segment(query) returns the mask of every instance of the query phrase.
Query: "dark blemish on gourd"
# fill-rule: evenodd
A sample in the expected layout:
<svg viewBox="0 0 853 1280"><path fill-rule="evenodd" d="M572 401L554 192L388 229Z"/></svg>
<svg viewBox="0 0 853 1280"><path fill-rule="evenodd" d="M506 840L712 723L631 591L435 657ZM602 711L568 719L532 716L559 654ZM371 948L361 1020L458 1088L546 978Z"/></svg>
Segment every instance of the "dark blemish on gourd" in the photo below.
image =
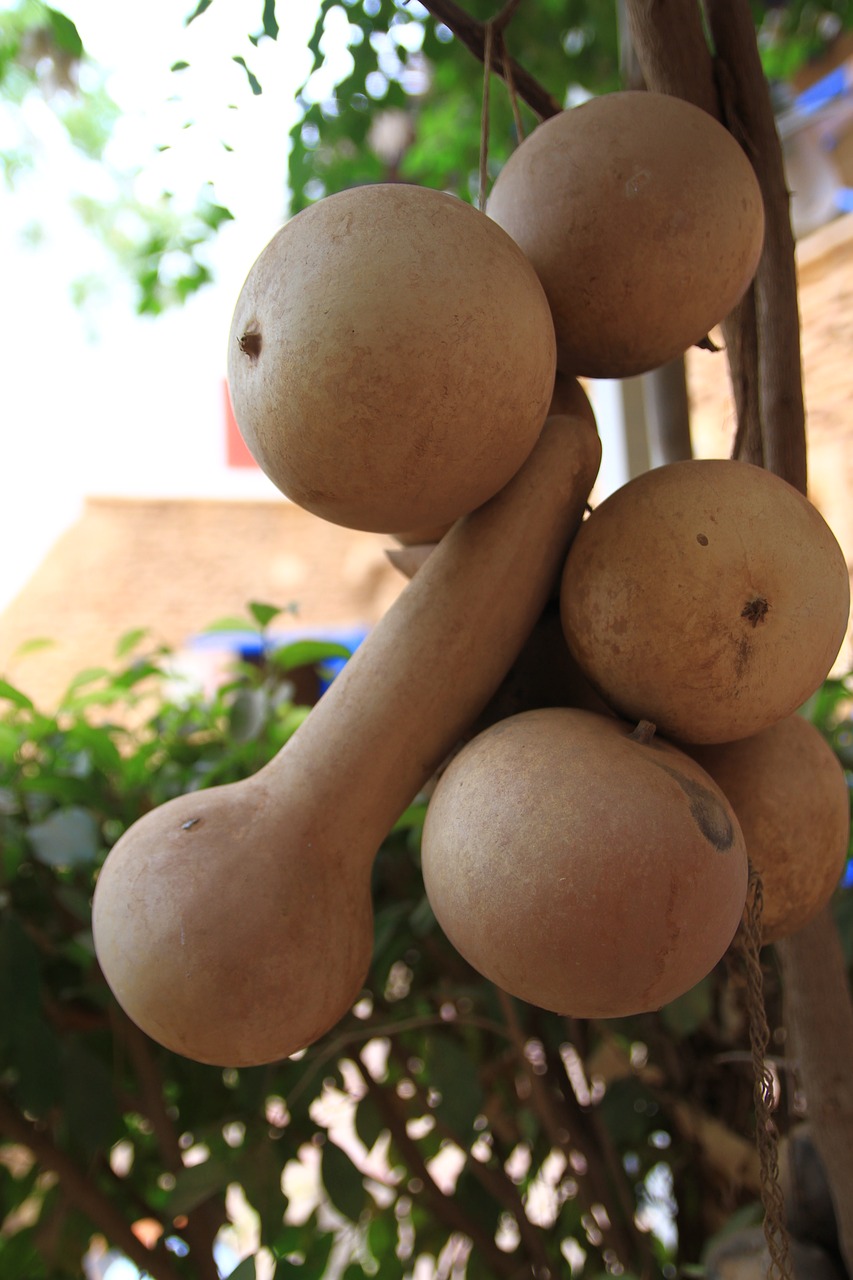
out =
<svg viewBox="0 0 853 1280"><path fill-rule="evenodd" d="M763 597L758 597L751 600L747 601L742 610L740 616L748 621L755 628L759 623L763 622L769 610L769 603Z"/></svg>
<svg viewBox="0 0 853 1280"><path fill-rule="evenodd" d="M704 547L709 546L709 540L707 536L702 533L696 534L696 539L699 544Z"/></svg>
<svg viewBox="0 0 853 1280"><path fill-rule="evenodd" d="M261 334L256 331L248 331L238 337L238 345L241 352L246 355L252 360L257 360L261 352L262 346Z"/></svg>
<svg viewBox="0 0 853 1280"><path fill-rule="evenodd" d="M689 800L691 816L704 837L720 852L725 852L733 845L735 836L734 829L725 808L715 794L701 783L685 776L670 767L661 760L650 755L649 760L669 775L677 783Z"/></svg>

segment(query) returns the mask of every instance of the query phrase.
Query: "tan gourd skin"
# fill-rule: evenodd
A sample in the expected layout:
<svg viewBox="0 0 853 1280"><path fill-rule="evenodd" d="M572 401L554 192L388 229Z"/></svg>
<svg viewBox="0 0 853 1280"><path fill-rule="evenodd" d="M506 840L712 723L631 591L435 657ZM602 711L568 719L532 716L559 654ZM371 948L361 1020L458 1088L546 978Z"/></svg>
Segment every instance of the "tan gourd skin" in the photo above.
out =
<svg viewBox="0 0 853 1280"><path fill-rule="evenodd" d="M845 635L851 594L844 554L820 513L797 490L766 470L741 462L712 459L680 462L652 469L631 481L598 505L575 539L565 567L562 618L567 641L583 671L606 702L628 720L649 719L663 736L690 743L726 742L753 735L795 711L814 692L830 670Z"/></svg>
<svg viewBox="0 0 853 1280"><path fill-rule="evenodd" d="M336 193L299 212L272 238L251 269L236 304L228 346L228 378L235 415L249 449L274 484L299 505L333 523L378 532L443 526L483 504L515 474L535 443L548 411L556 361L553 322L540 281L515 242L481 211L443 192L402 183L365 185Z"/></svg>
<svg viewBox="0 0 853 1280"><path fill-rule="evenodd" d="M187 1057L218 1065L243 1066L279 1060L312 1042L340 1020L357 997L367 972L373 940L369 878L374 855L391 826L495 691L541 611L582 513L600 462L600 445L595 431L582 419L550 418L526 464L501 493L457 524L356 653L301 727L271 763L246 781L177 798L142 818L115 844L98 879L92 920L98 958L108 982L128 1015L153 1038Z"/></svg>
<svg viewBox="0 0 853 1280"><path fill-rule="evenodd" d="M497 723L470 742L445 770L429 803L422 845L423 880L437 919L453 944L478 971L515 996L554 1012L587 1018L621 1017L652 1010L684 993L710 971L726 951L741 918L747 885L747 859L743 838L732 809L716 785L692 759L654 736L650 742L631 740L631 725L584 710L550 708L527 712Z"/></svg>
<svg viewBox="0 0 853 1280"><path fill-rule="evenodd" d="M788 936L808 924L828 902L840 880L847 855L850 825L850 804L846 780L838 758L818 730L802 716L794 715L750 738L731 743L685 748L715 780L731 803L741 825L749 856L763 880L762 937L766 944Z"/></svg>
<svg viewBox="0 0 853 1280"><path fill-rule="evenodd" d="M620 378L650 370L676 358L724 318L743 295L757 267L763 242L764 216L759 186L746 154L726 129L695 105L652 91L605 94L540 123L512 154L493 185L486 211L519 243L539 275L551 306L557 335L558 367L568 374Z"/></svg>
<svg viewBox="0 0 853 1280"><path fill-rule="evenodd" d="M426 557L428 547L436 544L452 526L452 521L443 525L422 527L393 535L403 548L402 552L388 551L388 558L406 577L411 577ZM554 386L547 416L578 416L588 421L590 425L598 429L591 403L582 386L575 378L563 375L558 372L555 377ZM410 547L412 554L406 554Z"/></svg>

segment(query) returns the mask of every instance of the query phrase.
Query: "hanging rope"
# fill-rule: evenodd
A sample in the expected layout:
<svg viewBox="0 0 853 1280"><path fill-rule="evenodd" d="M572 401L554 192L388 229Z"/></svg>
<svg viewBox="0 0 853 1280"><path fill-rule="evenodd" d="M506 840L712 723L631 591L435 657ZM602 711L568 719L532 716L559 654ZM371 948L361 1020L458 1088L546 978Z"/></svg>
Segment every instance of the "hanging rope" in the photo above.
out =
<svg viewBox="0 0 853 1280"><path fill-rule="evenodd" d="M764 1208L764 1233L770 1258L767 1280L794 1280L785 1221L785 1207L779 1176L778 1149L778 1132L773 1118L774 1082L766 1057L770 1036L765 1007L763 977L760 959L762 939L763 889L761 876L749 862L749 884L745 914L735 942L745 972L747 1011L754 1081L756 1140L759 1162L762 1204Z"/></svg>

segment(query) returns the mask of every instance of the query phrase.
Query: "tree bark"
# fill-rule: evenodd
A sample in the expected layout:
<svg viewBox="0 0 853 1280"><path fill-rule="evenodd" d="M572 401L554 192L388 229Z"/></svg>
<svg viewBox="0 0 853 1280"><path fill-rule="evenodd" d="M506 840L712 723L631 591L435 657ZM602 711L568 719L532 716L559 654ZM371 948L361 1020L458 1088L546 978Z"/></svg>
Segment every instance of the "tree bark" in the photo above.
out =
<svg viewBox="0 0 853 1280"><path fill-rule="evenodd" d="M840 1249L848 1272L853 1276L853 1068L853 1019L847 994L847 977L839 935L828 908L817 919L796 934L774 944L782 968L785 1018L807 1104L814 1140L828 1176L838 1228Z"/></svg>
<svg viewBox="0 0 853 1280"><path fill-rule="evenodd" d="M625 0L628 31L646 86L652 91L665 93L693 103L719 120L721 113L714 77L712 60L703 30L700 10L695 0Z"/></svg>
<svg viewBox="0 0 853 1280"><path fill-rule="evenodd" d="M696 0L627 0L631 32L647 87L687 98L723 120L747 151L762 190L766 221L765 244L753 287L723 327L739 419L734 455L765 466L805 493L806 489L806 445L794 245L780 143L756 44L752 16L746 0L706 0L708 23L717 56L713 62L704 38ZM815 1141L831 1179L846 1267L853 1276L853 1033L853 1011L838 935L828 910L813 926L776 945L784 975L785 1008L803 1085L814 1119ZM709 94L709 65L718 92Z"/></svg>
<svg viewBox="0 0 853 1280"><path fill-rule="evenodd" d="M708 23L715 45L719 88L725 121L750 158L758 180L765 206L765 244L754 282L756 324L760 336L757 375L764 466L806 493L806 438L800 350L800 333L794 243L782 153L769 93L759 57L751 11L745 0L707 0Z"/></svg>

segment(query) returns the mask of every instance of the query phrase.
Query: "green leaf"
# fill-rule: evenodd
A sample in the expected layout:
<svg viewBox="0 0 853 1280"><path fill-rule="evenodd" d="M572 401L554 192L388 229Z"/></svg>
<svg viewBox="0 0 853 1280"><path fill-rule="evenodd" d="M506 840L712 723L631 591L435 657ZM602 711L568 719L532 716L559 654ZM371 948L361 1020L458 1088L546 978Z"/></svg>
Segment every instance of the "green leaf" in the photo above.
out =
<svg viewBox="0 0 853 1280"><path fill-rule="evenodd" d="M35 637L24 642L15 649L14 657L19 658L55 646L56 641L49 637Z"/></svg>
<svg viewBox="0 0 853 1280"><path fill-rule="evenodd" d="M211 201L199 207L198 213L205 225L216 231L225 223L234 220L234 214L226 207Z"/></svg>
<svg viewBox="0 0 853 1280"><path fill-rule="evenodd" d="M711 1017L713 1010L713 1001L712 982L710 978L706 978L675 1000L664 1006L660 1012L661 1020L670 1032L679 1038L684 1038L694 1033Z"/></svg>
<svg viewBox="0 0 853 1280"><path fill-rule="evenodd" d="M310 1218L307 1223L298 1225L285 1225L281 1227L271 1242L270 1247L278 1262L291 1254L303 1252L306 1244L306 1238L313 1235L314 1230Z"/></svg>
<svg viewBox="0 0 853 1280"><path fill-rule="evenodd" d="M36 1011L28 1010L12 1025L11 1034L13 1044L12 1057L18 1069L19 1077L17 1093L25 1109L38 1116L44 1115L59 1099L62 1082L61 1058L59 1041L52 1030Z"/></svg>
<svg viewBox="0 0 853 1280"><path fill-rule="evenodd" d="M245 71L253 94L257 96L262 93L262 88L256 77L251 71L246 63L245 59L239 55L234 55L233 61L242 66Z"/></svg>
<svg viewBox="0 0 853 1280"><path fill-rule="evenodd" d="M392 834L402 831L414 830L421 830L425 823L427 804L420 802L407 807L397 820L392 829Z"/></svg>
<svg viewBox="0 0 853 1280"><path fill-rule="evenodd" d="M184 60L179 60L172 64L170 68L171 72L176 72L184 70L188 68L190 64Z"/></svg>
<svg viewBox="0 0 853 1280"><path fill-rule="evenodd" d="M367 1243L371 1253L380 1265L378 1274L382 1276L403 1273L396 1255L398 1240L398 1232L397 1223L389 1211L378 1215L371 1220L367 1229Z"/></svg>
<svg viewBox="0 0 853 1280"><path fill-rule="evenodd" d="M201 634L214 634L224 632L255 632L257 629L247 617L225 616L205 626Z"/></svg>
<svg viewBox="0 0 853 1280"><path fill-rule="evenodd" d="M322 1179L330 1199L335 1207L347 1218L357 1223L365 1206L366 1194L362 1175L342 1149L328 1139L322 1150Z"/></svg>
<svg viewBox="0 0 853 1280"><path fill-rule="evenodd" d="M20 734L12 725L0 721L0 758L11 764L15 759L22 743Z"/></svg>
<svg viewBox="0 0 853 1280"><path fill-rule="evenodd" d="M468 1219L480 1225L492 1238L496 1232L502 1211L502 1207L466 1165L458 1179L454 1193L454 1201L463 1211Z"/></svg>
<svg viewBox="0 0 853 1280"><path fill-rule="evenodd" d="M185 21L185 25L189 25L197 18L207 10L213 2L213 0L200 0L193 12Z"/></svg>
<svg viewBox="0 0 853 1280"><path fill-rule="evenodd" d="M227 1280L256 1280L256 1268L254 1255L243 1259L233 1271L229 1275Z"/></svg>
<svg viewBox="0 0 853 1280"><path fill-rule="evenodd" d="M330 1253L336 1237L332 1232L323 1231L318 1228L309 1239L305 1252L305 1260L303 1266L299 1268L298 1273L300 1277L321 1277L325 1275Z"/></svg>
<svg viewBox="0 0 853 1280"><path fill-rule="evenodd" d="M55 810L43 821L27 828L27 837L37 859L46 865L60 867L91 864L96 861L101 849L101 840L98 825L90 811L79 806L71 806Z"/></svg>
<svg viewBox="0 0 853 1280"><path fill-rule="evenodd" d="M231 1178L231 1170L224 1160L211 1157L205 1162L180 1170L176 1177L176 1185L168 1195L168 1213L173 1217L189 1213L213 1196L223 1192Z"/></svg>
<svg viewBox="0 0 853 1280"><path fill-rule="evenodd" d="M268 626L271 621L283 612L281 607L262 602L254 601L250 601L248 605L249 612L262 629Z"/></svg>
<svg viewBox="0 0 853 1280"><path fill-rule="evenodd" d="M34 710L34 705L31 699L21 691L4 679L0 679L0 698L5 699L22 709L31 711Z"/></svg>
<svg viewBox="0 0 853 1280"><path fill-rule="evenodd" d="M277 20L275 11L276 7L276 0L264 0L263 14L262 23L264 34L273 40L277 39L279 32L279 25Z"/></svg>
<svg viewBox="0 0 853 1280"><path fill-rule="evenodd" d="M88 1051L78 1039L71 1039L64 1049L61 1072L64 1100L64 1113L70 1136L78 1148L88 1157L107 1152L119 1134L121 1126L118 1108L114 1097L112 1077L103 1062Z"/></svg>
<svg viewBox="0 0 853 1280"><path fill-rule="evenodd" d="M124 657L134 649L149 632L149 628L134 628L126 632L121 636L116 644L115 651L115 655L119 658Z"/></svg>
<svg viewBox="0 0 853 1280"><path fill-rule="evenodd" d="M474 1122L483 1105L483 1093L476 1064L460 1045L447 1036L435 1035L428 1040L425 1068L425 1079L442 1095L434 1113L460 1139L460 1144L464 1146L471 1134Z"/></svg>
<svg viewBox="0 0 853 1280"><path fill-rule="evenodd" d="M368 1093L358 1102L355 1114L355 1125L356 1133L369 1151L375 1143L386 1128L375 1102Z"/></svg>
<svg viewBox="0 0 853 1280"><path fill-rule="evenodd" d="M67 15L47 6L46 10L53 37L58 47L76 58L80 58L84 53L83 44L76 26Z"/></svg>
<svg viewBox="0 0 853 1280"><path fill-rule="evenodd" d="M272 1143L264 1132L256 1141L241 1152L235 1171L235 1180L241 1185L249 1203L260 1217L261 1243L267 1245L278 1237L287 1205L281 1184L281 1175L285 1157L278 1144ZM247 1073L243 1070L240 1082Z"/></svg>
<svg viewBox="0 0 853 1280"><path fill-rule="evenodd" d="M76 747L79 743L89 755L102 774L122 773L123 758L111 735L109 728L78 722L69 735L70 742Z"/></svg>
<svg viewBox="0 0 853 1280"><path fill-rule="evenodd" d="M0 1018L0 1048L7 1041L17 1023L39 1006L39 962L38 951L16 915L8 913L0 917L0 1008L3 1012Z"/></svg>
<svg viewBox="0 0 853 1280"><path fill-rule="evenodd" d="M409 919L409 923L415 938L422 938L427 936L435 930L437 923L434 912L428 898L425 894L411 913Z"/></svg>
<svg viewBox="0 0 853 1280"><path fill-rule="evenodd" d="M337 642L318 640L299 640L284 645L271 651L268 657L279 671L286 672L308 666L313 666L330 659L341 659L348 660L352 655L351 649Z"/></svg>

